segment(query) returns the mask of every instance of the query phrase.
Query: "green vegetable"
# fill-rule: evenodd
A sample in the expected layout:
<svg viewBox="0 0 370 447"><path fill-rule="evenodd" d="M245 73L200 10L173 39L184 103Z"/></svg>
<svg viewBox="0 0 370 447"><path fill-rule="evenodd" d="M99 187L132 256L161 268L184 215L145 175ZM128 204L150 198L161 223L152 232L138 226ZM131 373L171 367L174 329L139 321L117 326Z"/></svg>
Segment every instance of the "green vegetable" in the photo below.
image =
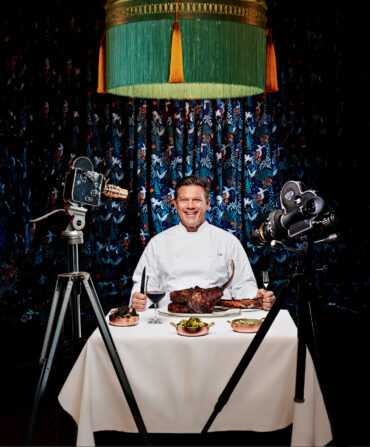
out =
<svg viewBox="0 0 370 447"><path fill-rule="evenodd" d="M241 324L256 324L260 321L253 319L241 319L239 320L238 320L234 323Z"/></svg>
<svg viewBox="0 0 370 447"><path fill-rule="evenodd" d="M178 326L189 328L193 328L204 327L205 325L205 323L201 321L201 319L197 317L191 317L187 320L181 320L178 324Z"/></svg>

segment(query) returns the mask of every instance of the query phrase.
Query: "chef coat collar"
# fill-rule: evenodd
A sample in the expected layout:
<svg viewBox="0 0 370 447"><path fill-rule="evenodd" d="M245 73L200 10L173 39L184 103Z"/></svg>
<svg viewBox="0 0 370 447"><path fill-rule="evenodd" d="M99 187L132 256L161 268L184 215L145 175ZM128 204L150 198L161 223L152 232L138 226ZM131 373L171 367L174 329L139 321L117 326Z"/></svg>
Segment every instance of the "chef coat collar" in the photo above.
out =
<svg viewBox="0 0 370 447"><path fill-rule="evenodd" d="M185 226L180 221L178 225L179 225L179 227L180 231L184 232L188 234L198 234L205 231L209 224L207 220L204 221L198 228L196 232L188 232Z"/></svg>

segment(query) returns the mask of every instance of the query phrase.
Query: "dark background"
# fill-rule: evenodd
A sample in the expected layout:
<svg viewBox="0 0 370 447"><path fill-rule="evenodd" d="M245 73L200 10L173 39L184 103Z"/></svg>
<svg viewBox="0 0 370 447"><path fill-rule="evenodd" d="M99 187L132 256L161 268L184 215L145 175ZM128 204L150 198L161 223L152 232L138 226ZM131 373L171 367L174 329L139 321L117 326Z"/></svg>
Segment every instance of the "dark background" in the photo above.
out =
<svg viewBox="0 0 370 447"><path fill-rule="evenodd" d="M65 252L59 239L48 241L49 223L38 227L38 231L25 230L28 220L61 206L60 179L72 154L87 155L87 137L91 131L89 104L94 102L101 122L94 130L104 135L104 124L111 125L113 103L119 105L123 118L129 109L129 99L96 95L96 71L98 47L104 24L104 10L100 2L57 1L51 3L5 2L0 7L1 68L0 75L1 100L0 107L0 212L0 292L1 394L0 441L2 445L21 445L25 442L26 430L39 371L37 364L56 275L65 268ZM341 243L325 247L318 253L317 266L328 264L328 272L317 281L320 304L320 349L325 387L334 421L344 445L369 445L366 408L369 396L367 356L369 335L368 223L369 219L367 141L369 117L367 110L367 45L365 14L351 5L339 5L334 2L269 2L270 20L273 28L279 75L279 92L262 97L267 113L278 115L277 142L282 147L280 180L300 179L321 192L326 202L338 214ZM41 411L35 442L41 445L73 445L75 430L73 422L56 404L56 395L82 345L69 342L67 323L65 340L58 353ZM289 429L273 434L231 434L203 439L202 443L224 445L241 444L273 445L289 443ZM129 277L143 248L139 236L138 204L133 201L126 211L131 244L130 259L125 260L124 273ZM104 294L107 282L118 283L118 269L106 270L102 264L86 261L94 276L105 311L118 303L115 295ZM136 436L123 438L103 433L98 439L99 444L141 442ZM198 437L156 437L154 442L174 444L200 443ZM87 235L86 258L96 261L94 247L97 240ZM65 228L66 222L59 219L49 221L54 234ZM85 314L84 337L95 327L89 316ZM110 140L107 136L97 155L105 157ZM256 277L265 266L262 255L255 266ZM295 262L288 257L280 271L288 271ZM130 281L122 287L127 297ZM123 182L130 177L125 167ZM136 109L142 107L141 101L134 101ZM40 264L34 263L37 256L43 257ZM98 227L89 224L91 234ZM102 231L114 231L108 224ZM260 222L268 216L261 212ZM65 149L60 152L60 141ZM278 282L273 289L278 292Z"/></svg>

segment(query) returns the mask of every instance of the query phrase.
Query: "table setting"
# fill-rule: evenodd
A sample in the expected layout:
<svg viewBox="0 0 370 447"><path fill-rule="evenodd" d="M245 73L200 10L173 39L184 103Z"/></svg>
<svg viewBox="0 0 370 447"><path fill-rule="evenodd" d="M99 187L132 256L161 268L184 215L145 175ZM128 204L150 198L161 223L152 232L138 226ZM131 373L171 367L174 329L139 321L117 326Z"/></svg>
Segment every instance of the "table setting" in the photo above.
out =
<svg viewBox="0 0 370 447"><path fill-rule="evenodd" d="M208 329L200 336L183 336L178 329L181 321L189 321L192 317L170 315L159 307L160 324L149 324L155 317L156 309L150 309L139 313L137 323L129 326L108 325L149 434L150 433L200 433L224 388L254 336L256 332L235 332L231 320L262 320L268 312L260 310L236 310L231 314L224 315L216 312L202 317L196 316ZM329 421L311 358L308 352L305 382L306 401L300 405L294 402L297 347L297 329L287 310L281 310L252 361L244 373L226 405L216 418L209 431L249 430L258 431L274 431L293 424L292 446L326 445L332 439ZM78 426L77 445L94 445L94 432L109 430L128 432L138 431L108 356L100 334L97 329L89 338L71 371L59 395L59 403L74 419ZM108 319L117 310L112 309L107 315Z"/></svg>

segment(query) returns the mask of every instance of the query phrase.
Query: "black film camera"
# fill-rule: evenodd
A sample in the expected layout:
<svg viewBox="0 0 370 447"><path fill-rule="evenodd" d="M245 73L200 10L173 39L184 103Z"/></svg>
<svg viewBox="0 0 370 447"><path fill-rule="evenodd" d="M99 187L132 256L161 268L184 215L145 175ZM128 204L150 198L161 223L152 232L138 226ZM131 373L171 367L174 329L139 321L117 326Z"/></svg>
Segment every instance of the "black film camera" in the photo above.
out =
<svg viewBox="0 0 370 447"><path fill-rule="evenodd" d="M274 240L293 238L312 229L313 225L317 225L321 228L326 228L331 226L336 223L335 213L331 212L324 216L320 222L315 220L324 208L324 201L314 190L308 190L304 191L305 187L303 183L296 181L288 181L283 187L280 193L280 201L283 209L276 210L270 213L266 222L263 222L259 228L252 230L250 239L252 244L259 248L263 248L268 245Z"/></svg>
<svg viewBox="0 0 370 447"><path fill-rule="evenodd" d="M69 168L66 175L64 185L64 202L74 202L80 204L92 206L98 206L100 200L101 194L114 198L120 198L125 199L128 195L128 191L115 185L109 185L103 175L93 171L93 165L89 158L85 157L78 157Z"/></svg>

